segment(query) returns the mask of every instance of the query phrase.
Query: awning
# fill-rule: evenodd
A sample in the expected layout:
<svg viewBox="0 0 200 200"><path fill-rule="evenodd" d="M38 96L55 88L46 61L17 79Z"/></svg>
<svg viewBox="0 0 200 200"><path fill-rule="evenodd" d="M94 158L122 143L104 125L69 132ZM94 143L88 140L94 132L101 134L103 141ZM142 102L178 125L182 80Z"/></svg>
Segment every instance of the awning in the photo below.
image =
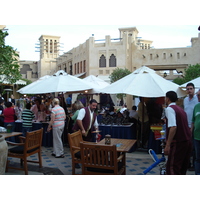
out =
<svg viewBox="0 0 200 200"><path fill-rule="evenodd" d="M78 78L86 74L86 72L82 73L74 75L72 75Z"/></svg>
<svg viewBox="0 0 200 200"><path fill-rule="evenodd" d="M41 94L57 92L67 92L71 93L75 92L79 92L79 93L83 91L92 89L92 88L88 83L81 79L74 76L72 76L68 74L62 70L59 70L58 72L48 78L38 81L32 83L27 86L24 87L17 91L18 92L19 92L22 94Z"/></svg>
<svg viewBox="0 0 200 200"><path fill-rule="evenodd" d="M0 75L0 82L4 84L11 84L9 81L5 80L3 79L5 79L5 75ZM26 85L26 81L20 80L19 80L14 83L12 84L22 85ZM2 80L3 80L3 81L2 82Z"/></svg>
<svg viewBox="0 0 200 200"><path fill-rule="evenodd" d="M26 82L22 80L19 80L13 84L22 85L26 85Z"/></svg>

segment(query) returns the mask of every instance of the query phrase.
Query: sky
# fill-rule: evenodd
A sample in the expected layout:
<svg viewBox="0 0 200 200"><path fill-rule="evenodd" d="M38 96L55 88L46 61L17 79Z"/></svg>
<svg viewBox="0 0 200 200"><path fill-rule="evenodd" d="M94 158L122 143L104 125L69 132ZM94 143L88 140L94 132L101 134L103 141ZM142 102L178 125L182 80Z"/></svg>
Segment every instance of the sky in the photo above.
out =
<svg viewBox="0 0 200 200"><path fill-rule="evenodd" d="M103 0L99 1L89 0L81 1L83 0L72 1L58 0L54 1L40 0L29 1L25 0L12 0L1 2L0 24L6 24L9 34L5 42L19 51L21 60L39 60L39 53L35 52L35 45L38 41L39 37L44 34L60 36L63 44L63 52L67 51L83 43L94 34L95 40L104 39L107 34L114 38L119 38L119 33L118 28L127 27L136 27L139 32L138 36L148 40L152 40L154 48L162 48L183 47L190 46L191 37L198 37L198 27L200 23L199 18L199 7L196 0L185 1L179 0L170 0L166 1L154 0L142 0L138 1L134 0L125 0L116 2L112 0Z"/></svg>
<svg viewBox="0 0 200 200"><path fill-rule="evenodd" d="M6 44L11 46L15 49L20 52L20 60L32 60L36 61L39 60L39 54L36 47L39 40L38 40L41 35L53 35L61 37L60 41L62 44L62 50L64 50L60 52L61 55L65 52L83 43L90 37L94 34L95 40L104 39L106 35L110 35L112 39L113 38L119 38L119 28L128 27L136 27L139 32L138 37L142 37L142 39L152 40L153 42L152 46L155 48L169 48L184 47L191 46L191 37L198 37L198 25L143 25L129 24L127 25L6 25L6 29L8 29L9 36L6 37Z"/></svg>

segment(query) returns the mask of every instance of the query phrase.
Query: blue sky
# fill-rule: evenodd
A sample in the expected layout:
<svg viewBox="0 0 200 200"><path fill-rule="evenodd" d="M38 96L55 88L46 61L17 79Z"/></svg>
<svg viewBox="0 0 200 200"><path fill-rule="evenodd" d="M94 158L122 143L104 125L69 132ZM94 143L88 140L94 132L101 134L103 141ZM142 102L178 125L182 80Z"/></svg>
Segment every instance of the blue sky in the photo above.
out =
<svg viewBox="0 0 200 200"><path fill-rule="evenodd" d="M52 35L61 36L60 42L63 43L63 52L67 51L83 43L90 37L91 37L93 33L96 40L100 39L104 39L106 35L110 35L112 39L113 38L119 38L119 32L118 28L127 27L136 27L139 32L139 37L142 37L142 39L152 40L154 48L166 48L185 47L191 45L191 37L198 37L198 25L138 25L131 24L127 25L6 25L9 35L6 39L6 44L10 45L19 51L21 60L39 60L39 53L35 52L36 51L35 44L38 43L38 40L41 35Z"/></svg>

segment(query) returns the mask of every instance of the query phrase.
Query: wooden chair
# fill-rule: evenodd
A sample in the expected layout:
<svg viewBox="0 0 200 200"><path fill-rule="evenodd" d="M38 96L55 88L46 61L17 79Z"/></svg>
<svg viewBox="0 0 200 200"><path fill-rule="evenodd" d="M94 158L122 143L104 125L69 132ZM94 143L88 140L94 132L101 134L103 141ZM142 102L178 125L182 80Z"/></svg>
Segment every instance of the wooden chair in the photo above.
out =
<svg viewBox="0 0 200 200"><path fill-rule="evenodd" d="M72 159L72 175L75 175L75 165L79 163L81 163L81 159L80 146L80 142L84 142L83 141L81 130L78 131L71 134L68 134L68 141L70 146L70 150Z"/></svg>
<svg viewBox="0 0 200 200"><path fill-rule="evenodd" d="M125 154L120 154L118 158L118 153L114 144L113 146L107 145L102 145L85 143L81 143L80 145L81 151L82 174L85 175L125 175L126 164L125 161Z"/></svg>
<svg viewBox="0 0 200 200"><path fill-rule="evenodd" d="M25 175L28 175L28 169L27 162L38 163L39 163L39 166L41 169L42 165L41 150L43 131L43 127L42 129L26 133L26 137L24 137L20 136L20 143L15 143L7 141L8 144L14 146L16 147L14 147L9 149L8 152L8 157L11 157L18 158L21 160L21 164L23 167L24 168L20 168L9 166L9 162L7 162L6 171L8 171L8 167L9 168L26 171L25 172ZM38 153L38 157L39 161L37 161L27 160L27 157L37 153Z"/></svg>

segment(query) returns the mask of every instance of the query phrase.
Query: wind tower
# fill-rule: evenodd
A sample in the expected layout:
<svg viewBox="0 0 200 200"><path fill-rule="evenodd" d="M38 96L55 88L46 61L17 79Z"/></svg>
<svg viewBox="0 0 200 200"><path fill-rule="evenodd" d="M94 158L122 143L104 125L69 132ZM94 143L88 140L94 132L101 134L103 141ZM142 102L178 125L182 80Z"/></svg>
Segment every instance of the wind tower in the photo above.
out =
<svg viewBox="0 0 200 200"><path fill-rule="evenodd" d="M60 36L42 35L39 39L39 45L40 59L38 67L38 78L39 78L46 75L51 75L55 73L57 71L56 66L56 60L59 56L60 48L61 48L60 43Z"/></svg>

